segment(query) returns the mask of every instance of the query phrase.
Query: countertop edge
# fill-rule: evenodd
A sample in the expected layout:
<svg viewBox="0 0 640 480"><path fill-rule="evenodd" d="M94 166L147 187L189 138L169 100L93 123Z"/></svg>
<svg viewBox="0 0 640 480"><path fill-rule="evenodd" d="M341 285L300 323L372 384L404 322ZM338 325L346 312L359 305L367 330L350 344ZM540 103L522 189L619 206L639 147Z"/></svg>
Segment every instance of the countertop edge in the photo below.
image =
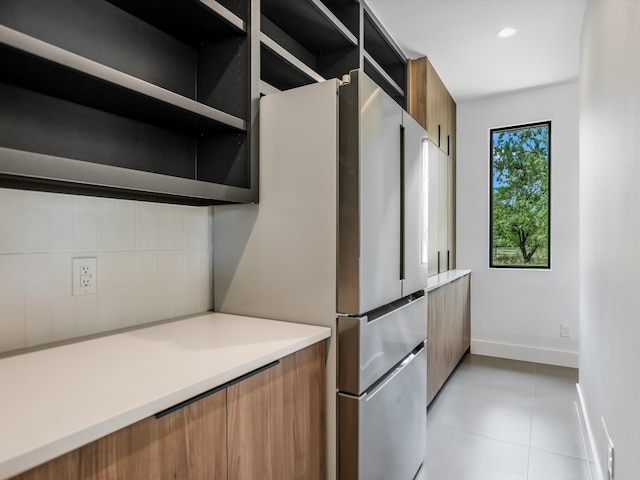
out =
<svg viewBox="0 0 640 480"><path fill-rule="evenodd" d="M454 269L435 275L428 278L427 288L425 290L426 293L441 287L469 274L473 271L469 269Z"/></svg>
<svg viewBox="0 0 640 480"><path fill-rule="evenodd" d="M215 374L205 380L175 391L167 392L164 396L150 400L128 411L94 424L90 425L83 429L50 442L36 446L31 450L21 453L9 458L0 459L0 479L4 480L20 474L103 437L151 416L165 409L185 401L211 389L222 386L239 377L330 337L331 329L327 327L304 325L310 333L302 337L297 338L286 345L272 350L267 353L237 365L221 373ZM261 319L255 319L251 320L273 322L273 320ZM236 317L232 315L222 314L226 316ZM303 324L291 323L300 326ZM209 313L204 315L216 315Z"/></svg>

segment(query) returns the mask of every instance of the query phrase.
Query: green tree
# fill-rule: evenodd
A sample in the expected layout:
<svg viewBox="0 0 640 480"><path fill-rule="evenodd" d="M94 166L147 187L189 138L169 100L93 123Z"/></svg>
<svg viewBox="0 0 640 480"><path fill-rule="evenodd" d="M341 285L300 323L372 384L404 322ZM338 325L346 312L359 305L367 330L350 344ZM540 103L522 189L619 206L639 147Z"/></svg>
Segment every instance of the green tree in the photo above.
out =
<svg viewBox="0 0 640 480"><path fill-rule="evenodd" d="M549 123L535 126L492 132L492 188L493 230L492 234L494 253L497 247L513 247L518 249L522 256L522 264L531 265L534 254L539 250L545 250L544 257L538 263L548 265L548 253L545 249L548 244L549 224Z"/></svg>

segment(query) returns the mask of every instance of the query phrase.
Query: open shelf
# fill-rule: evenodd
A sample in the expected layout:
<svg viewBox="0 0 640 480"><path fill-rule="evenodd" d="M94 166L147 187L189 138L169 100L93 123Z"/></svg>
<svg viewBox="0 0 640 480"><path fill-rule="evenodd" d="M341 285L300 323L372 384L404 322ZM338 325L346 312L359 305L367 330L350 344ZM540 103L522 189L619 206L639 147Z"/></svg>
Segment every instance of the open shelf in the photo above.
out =
<svg viewBox="0 0 640 480"><path fill-rule="evenodd" d="M334 9L329 8L321 0L303 0L292 2L285 0L263 0L261 4L261 30L263 34L261 42L270 52L261 51L261 61L262 78L280 88L290 88L310 83L306 80L320 81L327 78L338 78L359 66L357 33L353 32L343 24L339 17L334 14ZM275 68L293 70L289 73L274 71ZM285 77L286 81L282 82L274 81L278 77ZM274 55L280 57L280 61L273 59ZM357 8L357 4L349 2Z"/></svg>
<svg viewBox="0 0 640 480"><path fill-rule="evenodd" d="M0 80L49 95L109 112L172 129L210 131L227 127L239 130L246 130L246 122L239 118L93 61L0 25L0 62L5 65L13 65L17 68L1 69Z"/></svg>
<svg viewBox="0 0 640 480"><path fill-rule="evenodd" d="M54 164L69 165L62 160L87 164L85 184L125 193L134 191L122 175L108 175L122 183L103 185L101 177L108 171L129 171L134 178L162 177L164 187L156 191L147 182L139 188L154 195L191 196L187 187L175 192L166 186L171 178L192 184L193 192L200 191L210 203L257 200L255 168L257 156L251 154L249 128L252 94L258 87L251 87L250 41L246 19L251 17L247 1L213 0L55 0L5 0L0 7L0 62L11 67L0 70L0 93L4 99L0 119L0 147L5 152L20 152L28 158L47 159ZM71 168L60 168L71 176L67 180L57 177L59 183L78 187ZM14 174L38 184L37 176L21 173L19 168ZM0 169L8 176L7 158L0 158ZM235 5L242 18L222 4ZM244 192L230 198L228 192L234 189ZM202 188L199 184L211 184L211 188Z"/></svg>
<svg viewBox="0 0 640 480"><path fill-rule="evenodd" d="M377 80L384 79L384 81L380 86L397 100L402 96L401 106L405 107L404 93L406 86L406 57L369 10L365 6L363 19L364 37L364 63L365 71Z"/></svg>
<svg viewBox="0 0 640 480"><path fill-rule="evenodd" d="M186 43L193 45L215 41L242 32L246 32L246 22L220 3L214 0L117 0L106 0L110 3L176 38L180 39Z"/></svg>

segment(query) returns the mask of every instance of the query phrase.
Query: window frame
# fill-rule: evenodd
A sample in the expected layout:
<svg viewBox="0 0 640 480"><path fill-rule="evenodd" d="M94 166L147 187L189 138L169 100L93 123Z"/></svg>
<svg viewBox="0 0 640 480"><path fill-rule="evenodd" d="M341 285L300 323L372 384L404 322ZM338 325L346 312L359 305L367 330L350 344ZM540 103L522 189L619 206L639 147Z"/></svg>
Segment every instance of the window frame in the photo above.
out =
<svg viewBox="0 0 640 480"><path fill-rule="evenodd" d="M498 127L489 129L489 233L488 258L490 269L506 269L550 271L552 262L551 249L551 217L552 195L552 120L544 120L535 122ZM494 165L493 158L494 142L493 138L494 134L514 130L519 130L543 126L547 126L548 130L548 152L547 156L548 164L547 168L548 172L547 195L548 206L547 211L547 240L546 244L547 252L547 261L546 265L506 265L494 264L493 252L494 204Z"/></svg>

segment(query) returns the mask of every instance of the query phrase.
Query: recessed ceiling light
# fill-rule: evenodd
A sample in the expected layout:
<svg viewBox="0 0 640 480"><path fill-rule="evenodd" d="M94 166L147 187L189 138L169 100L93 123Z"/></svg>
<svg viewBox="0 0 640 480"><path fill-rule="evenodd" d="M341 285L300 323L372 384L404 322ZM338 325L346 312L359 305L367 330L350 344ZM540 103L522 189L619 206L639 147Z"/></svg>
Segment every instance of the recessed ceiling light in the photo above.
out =
<svg viewBox="0 0 640 480"><path fill-rule="evenodd" d="M516 34L517 33L517 29L513 27L506 27L497 32L497 36L501 38L507 38L512 36Z"/></svg>

